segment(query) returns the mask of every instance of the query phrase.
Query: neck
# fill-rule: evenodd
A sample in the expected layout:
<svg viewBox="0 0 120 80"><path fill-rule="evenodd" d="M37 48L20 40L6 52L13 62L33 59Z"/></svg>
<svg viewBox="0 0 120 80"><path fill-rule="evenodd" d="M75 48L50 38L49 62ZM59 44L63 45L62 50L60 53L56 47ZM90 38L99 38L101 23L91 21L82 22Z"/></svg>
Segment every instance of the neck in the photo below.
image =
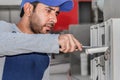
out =
<svg viewBox="0 0 120 80"><path fill-rule="evenodd" d="M29 34L35 34L31 31L30 27L30 23L28 18L24 17L22 17L20 21L17 23L17 27L21 30L21 32Z"/></svg>

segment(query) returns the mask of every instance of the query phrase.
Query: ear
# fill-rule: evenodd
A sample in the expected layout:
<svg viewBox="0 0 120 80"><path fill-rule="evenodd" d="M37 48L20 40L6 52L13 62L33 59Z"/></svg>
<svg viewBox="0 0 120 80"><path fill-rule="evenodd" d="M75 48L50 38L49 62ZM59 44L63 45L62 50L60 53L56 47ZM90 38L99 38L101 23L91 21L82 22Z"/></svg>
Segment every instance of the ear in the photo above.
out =
<svg viewBox="0 0 120 80"><path fill-rule="evenodd" d="M24 13L26 16L30 16L32 14L33 10L33 5L32 5L28 2L24 4Z"/></svg>

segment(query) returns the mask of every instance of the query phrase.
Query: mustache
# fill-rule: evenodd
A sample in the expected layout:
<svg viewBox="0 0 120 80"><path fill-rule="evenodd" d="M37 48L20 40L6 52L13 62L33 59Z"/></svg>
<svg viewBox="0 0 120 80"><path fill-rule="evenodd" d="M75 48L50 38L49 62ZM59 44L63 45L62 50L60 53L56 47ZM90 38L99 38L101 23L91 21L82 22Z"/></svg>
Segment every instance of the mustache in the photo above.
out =
<svg viewBox="0 0 120 80"><path fill-rule="evenodd" d="M47 23L43 26L48 26L52 28L53 27L55 26L55 23L50 22L52 23Z"/></svg>

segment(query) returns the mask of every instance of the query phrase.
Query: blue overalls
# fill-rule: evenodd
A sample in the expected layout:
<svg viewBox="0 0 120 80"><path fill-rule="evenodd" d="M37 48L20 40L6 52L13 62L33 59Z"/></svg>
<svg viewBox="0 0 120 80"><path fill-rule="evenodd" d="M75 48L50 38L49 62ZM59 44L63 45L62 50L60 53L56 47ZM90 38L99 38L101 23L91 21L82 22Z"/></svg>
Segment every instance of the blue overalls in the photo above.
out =
<svg viewBox="0 0 120 80"><path fill-rule="evenodd" d="M42 80L43 75L46 69L49 65L49 56L45 53L42 54L42 53L33 52L33 53L21 55L11 56L7 56L5 62L4 70L3 72L3 76L2 80Z"/></svg>

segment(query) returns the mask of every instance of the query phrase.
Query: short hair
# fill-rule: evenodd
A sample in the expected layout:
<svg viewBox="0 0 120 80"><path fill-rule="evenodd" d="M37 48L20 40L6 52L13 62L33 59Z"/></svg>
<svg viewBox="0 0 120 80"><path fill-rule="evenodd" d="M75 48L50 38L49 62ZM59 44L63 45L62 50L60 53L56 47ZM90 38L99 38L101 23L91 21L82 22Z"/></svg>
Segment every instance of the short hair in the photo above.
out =
<svg viewBox="0 0 120 80"><path fill-rule="evenodd" d="M41 3L37 1L31 3L29 3L33 5L33 11L34 11L38 3ZM22 8L20 13L20 17L23 17L24 13L24 8Z"/></svg>

